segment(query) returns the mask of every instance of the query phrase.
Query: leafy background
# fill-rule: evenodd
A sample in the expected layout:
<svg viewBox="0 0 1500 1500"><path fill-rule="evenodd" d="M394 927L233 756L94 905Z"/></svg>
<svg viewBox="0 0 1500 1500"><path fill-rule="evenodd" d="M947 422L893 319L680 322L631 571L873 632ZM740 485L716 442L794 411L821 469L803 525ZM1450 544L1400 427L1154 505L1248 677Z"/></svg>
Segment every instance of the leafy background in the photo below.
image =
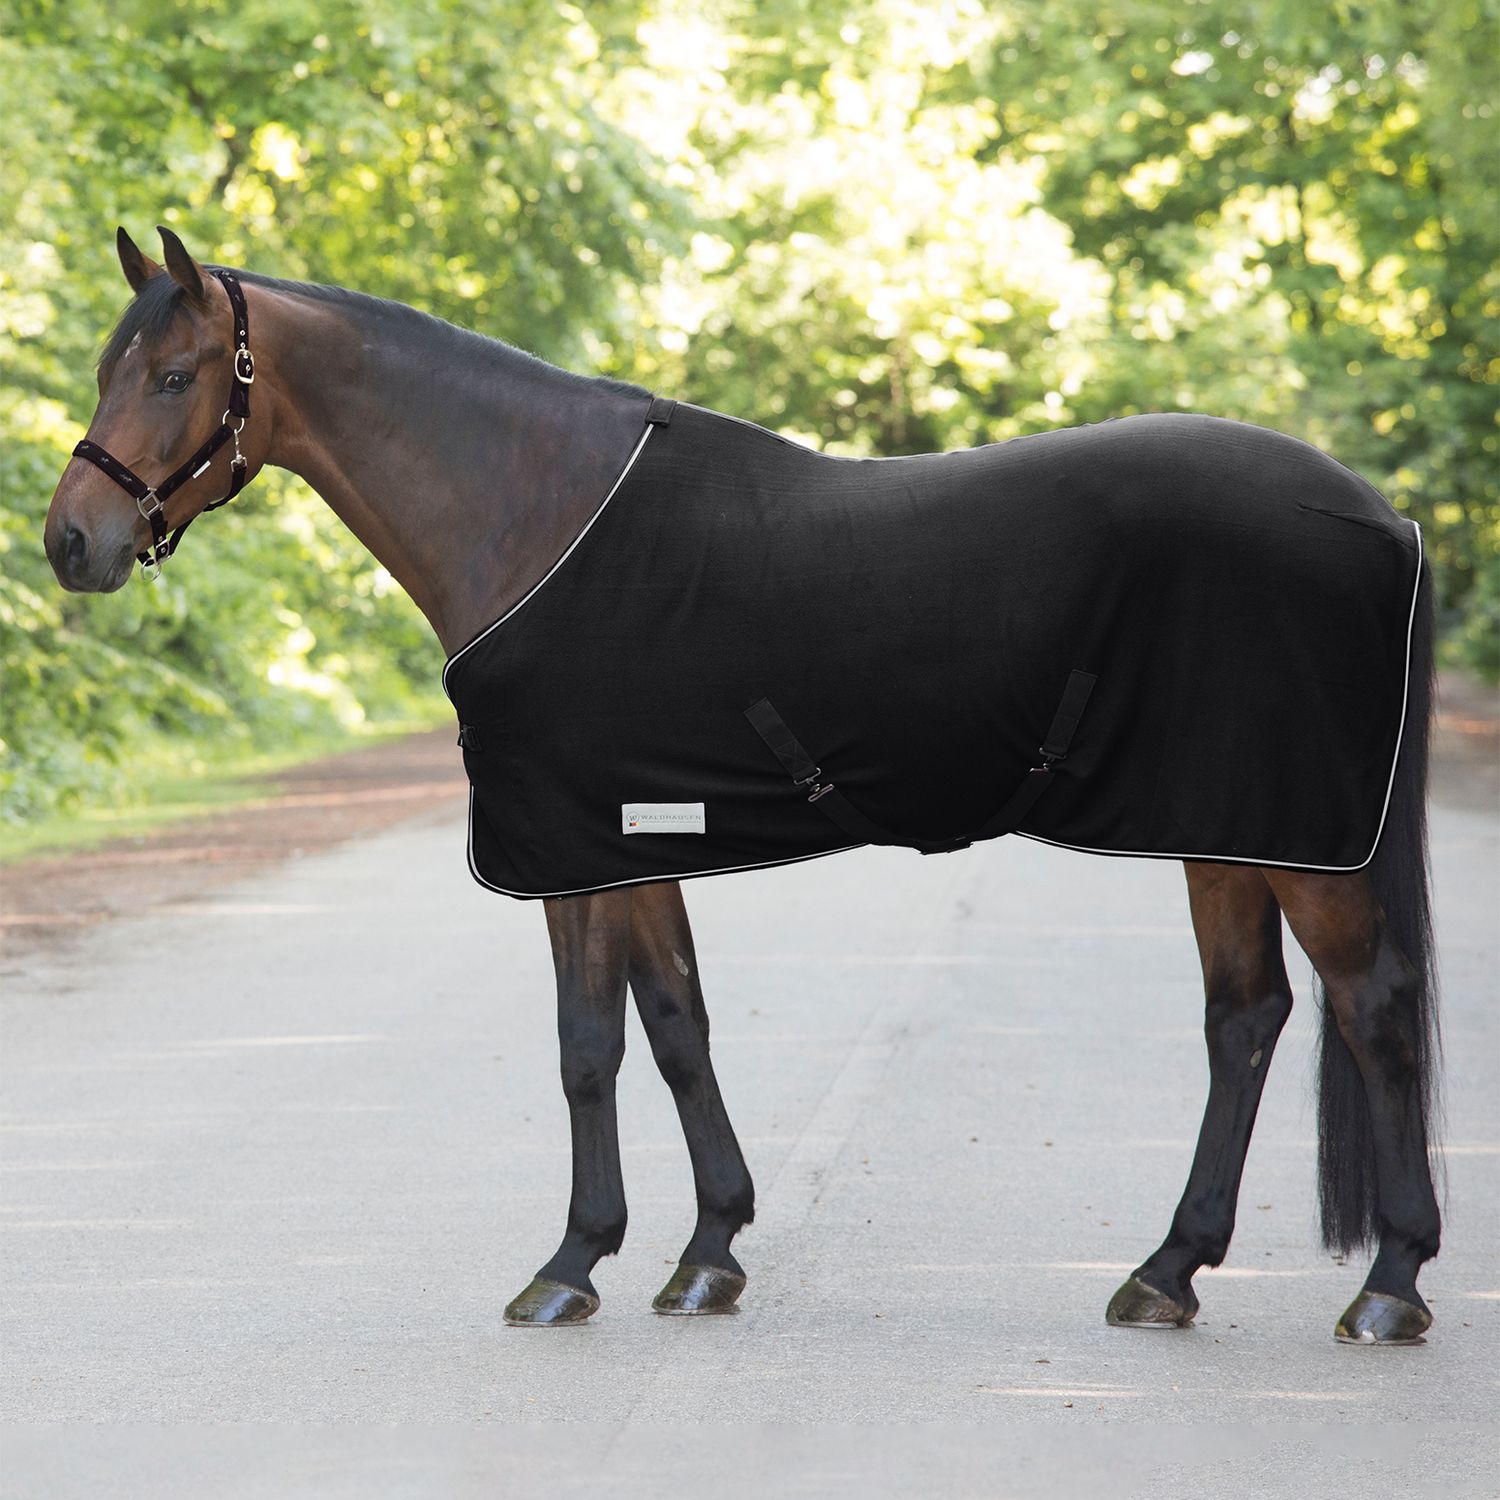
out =
<svg viewBox="0 0 1500 1500"><path fill-rule="evenodd" d="M203 258L393 296L571 366L616 375L755 419L837 452L886 453L961 446L1144 410L1195 409L1256 421L1307 437L1364 474L1427 529L1449 659L1500 673L1500 499L1497 495L1497 0L1372 0L1372 4L1197 0L870 0L838 6L795 0L561 4L553 0L331 0L313 7L284 0L12 0L0 46L6 91L0 162L10 212L0 217L0 679L2 815L15 824L81 804L124 803L152 772L246 749L291 746L434 715L439 649L401 592L297 480L275 473L210 522L159 584L92 599L61 594L40 550L47 499L93 406L92 361L126 294L111 249L114 226L172 225Z"/></svg>

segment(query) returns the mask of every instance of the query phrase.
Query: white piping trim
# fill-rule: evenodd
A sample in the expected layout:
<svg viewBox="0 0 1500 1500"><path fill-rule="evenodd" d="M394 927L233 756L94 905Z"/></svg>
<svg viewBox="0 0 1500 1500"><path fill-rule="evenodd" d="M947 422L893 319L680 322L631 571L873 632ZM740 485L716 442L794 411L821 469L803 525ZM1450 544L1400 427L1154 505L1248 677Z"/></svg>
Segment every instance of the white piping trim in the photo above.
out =
<svg viewBox="0 0 1500 1500"><path fill-rule="evenodd" d="M657 424L648 423L620 473L599 506L568 547L541 578L508 610L451 656L444 664L441 680L444 693L451 699L447 685L448 672L458 660L521 609L551 578L579 545L606 508L627 477Z"/></svg>
<svg viewBox="0 0 1500 1500"><path fill-rule="evenodd" d="M474 793L471 785L469 797L468 827L466 852L469 870L474 880L491 891L522 899L541 899L594 893L605 890L642 884L666 882L794 864L866 847L860 844L754 863L697 871L661 873L634 877L601 885L593 885L569 890L540 892L518 892L494 884L479 872L473 856L473 827Z"/></svg>
<svg viewBox="0 0 1500 1500"><path fill-rule="evenodd" d="M1126 858L1162 859L1234 864L1262 868L1303 870L1331 873L1352 873L1365 868L1373 857L1374 850L1359 864L1344 866L1327 866L1297 863L1289 861L1234 855L1105 849L1066 843L1013 829L1015 836L1076 852Z"/></svg>

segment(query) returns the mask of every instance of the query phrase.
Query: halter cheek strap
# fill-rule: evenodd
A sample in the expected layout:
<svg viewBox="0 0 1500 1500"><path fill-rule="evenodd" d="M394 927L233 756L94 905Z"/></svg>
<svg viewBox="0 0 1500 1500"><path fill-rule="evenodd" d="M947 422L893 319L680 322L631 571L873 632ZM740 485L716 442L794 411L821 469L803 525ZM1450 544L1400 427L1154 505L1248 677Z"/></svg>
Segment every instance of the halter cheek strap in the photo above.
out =
<svg viewBox="0 0 1500 1500"><path fill-rule="evenodd" d="M202 474L226 442L233 445L228 493L202 507L204 512L217 509L236 497L246 482L249 467L239 445L239 435L250 412L249 389L255 378L254 360L249 345L248 311L242 288L232 273L217 269L213 273L225 288L234 315L234 338L233 373L228 402L217 429L198 450L164 480L149 486L125 464L99 445L85 438L76 445L73 454L94 464L130 494L151 528L152 540L146 551L137 554L144 578L158 577L165 559L173 555L193 516L169 533L165 517L165 502L184 484Z"/></svg>

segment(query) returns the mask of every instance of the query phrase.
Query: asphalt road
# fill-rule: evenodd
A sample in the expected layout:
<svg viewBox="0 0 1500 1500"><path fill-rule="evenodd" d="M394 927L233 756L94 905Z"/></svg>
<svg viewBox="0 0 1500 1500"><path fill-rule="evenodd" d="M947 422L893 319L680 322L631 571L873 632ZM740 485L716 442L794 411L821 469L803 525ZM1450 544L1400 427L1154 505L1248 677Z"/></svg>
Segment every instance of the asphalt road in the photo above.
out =
<svg viewBox="0 0 1500 1500"><path fill-rule="evenodd" d="M466 875L457 807L187 900L148 921L112 921L6 971L3 1000L4 1496L372 1497L584 1494L667 1494L714 1472L716 1494L1245 1494L1284 1494L1495 1493L1496 1368L1500 1368L1497 817L1456 803L1434 809L1434 844L1445 981L1447 1222L1444 1252L1422 1279L1438 1323L1424 1348L1368 1351L1335 1344L1331 1325L1363 1277L1317 1249L1313 1196L1312 1015L1305 960L1292 956L1299 1003L1269 1078L1228 1265L1197 1279L1204 1310L1191 1332L1108 1330L1107 1296L1163 1234L1187 1167L1206 1088L1199 979L1179 865L1091 858L1010 839L938 859L874 850L688 887L724 1092L758 1184L759 1219L737 1242L751 1279L737 1318L659 1319L648 1307L692 1226L691 1178L674 1111L633 1016L619 1103L631 1226L623 1252L595 1273L604 1308L581 1330L507 1330L499 1310L553 1249L565 1217L568 1159L541 911L482 892Z"/></svg>

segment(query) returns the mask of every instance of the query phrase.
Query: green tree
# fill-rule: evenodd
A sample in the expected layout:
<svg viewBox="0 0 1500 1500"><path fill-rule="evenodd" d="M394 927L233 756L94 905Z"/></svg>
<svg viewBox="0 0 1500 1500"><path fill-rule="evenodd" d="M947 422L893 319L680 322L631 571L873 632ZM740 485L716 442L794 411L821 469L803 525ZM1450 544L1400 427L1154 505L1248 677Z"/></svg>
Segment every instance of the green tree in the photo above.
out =
<svg viewBox="0 0 1500 1500"><path fill-rule="evenodd" d="M675 243L682 207L641 143L599 115L590 102L633 43L639 6L605 2L582 10L515 0L427 4L158 3L21 0L0 43L0 68L11 83L0 163L13 211L0 224L0 354L8 374L0 414L5 460L0 479L0 695L5 707L0 787L8 817L28 817L69 796L114 794L128 785L131 759L166 736L265 745L319 725L433 707L436 668L425 626L379 568L297 482L272 474L205 528L157 587L84 600L59 593L40 549L44 504L93 403L92 355L127 294L112 253L114 225L173 224L205 258L390 294L565 363L585 366L619 334L619 284L649 273Z"/></svg>
<svg viewBox="0 0 1500 1500"><path fill-rule="evenodd" d="M1425 526L1453 651L1500 673L1500 502L1496 493L1497 144L1492 85L1500 0L1342 0L1317 8L1281 0L951 0L917 7L902 0L629 0L439 0L296 6L289 0L15 0L0 45L8 96L0 159L11 212L0 221L0 568L0 787L8 817L31 816L62 797L119 795L133 760L174 738L257 744L431 704L436 660L426 629L389 579L296 481L272 475L201 531L159 587L82 600L58 592L40 550L44 504L93 403L91 356L126 295L110 249L114 225L172 224L205 257L393 296L573 367L619 374L853 453L958 447L1143 409L1196 408L1304 435L1365 474Z"/></svg>
<svg viewBox="0 0 1500 1500"><path fill-rule="evenodd" d="M1500 22L1494 0L1379 0L1314 7L1278 0L1253 5L1026 1L1011 7L983 71L1002 121L991 150L1045 161L1045 204L1110 276L1110 332L1079 413L1093 417L1155 405L1196 406L1265 421L1316 442L1368 476L1423 525L1449 622L1476 663L1500 671L1500 497L1496 490L1495 325L1500 313L1500 164L1494 118L1494 61Z"/></svg>

